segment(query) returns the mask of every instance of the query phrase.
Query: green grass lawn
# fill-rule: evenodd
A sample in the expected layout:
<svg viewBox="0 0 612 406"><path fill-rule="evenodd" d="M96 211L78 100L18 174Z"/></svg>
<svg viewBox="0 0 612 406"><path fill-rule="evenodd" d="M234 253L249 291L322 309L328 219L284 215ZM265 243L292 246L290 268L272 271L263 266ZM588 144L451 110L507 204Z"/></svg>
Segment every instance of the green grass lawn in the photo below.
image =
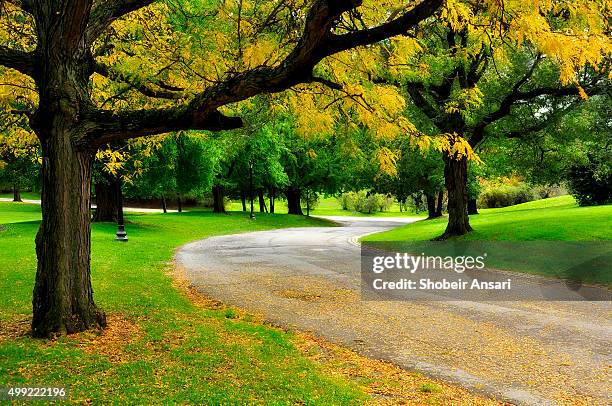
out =
<svg viewBox="0 0 612 406"><path fill-rule="evenodd" d="M577 274L571 268L571 255L563 255L555 256L551 250L554 246L545 241L582 242L599 241L603 242L612 240L612 205L589 207L579 207L571 196L561 196L498 209L481 209L479 215L470 216L470 222L475 231L457 238L453 241L529 241L534 243L525 246L534 250L527 262L516 266L516 260L511 251L501 253L497 264L503 269L574 279L580 279L585 282L598 283L610 286L612 282L612 272L608 269L599 270L593 273ZM379 247L389 251L402 252L419 245L418 241L428 241L442 234L446 226L447 218L443 218L433 220L421 221L381 233L366 236L361 240L367 245ZM595 252L609 252L607 244L601 242L601 246L594 246ZM572 249L571 243L558 244L563 249ZM584 243L576 244L575 250L585 247ZM537 256L539 249L542 255Z"/></svg>
<svg viewBox="0 0 612 406"><path fill-rule="evenodd" d="M0 202L0 224L36 221L41 219L40 205L20 203L8 203Z"/></svg>
<svg viewBox="0 0 612 406"><path fill-rule="evenodd" d="M114 242L115 224L94 224L92 238L92 278L96 301L109 315L110 325L105 334L85 333L55 340L34 340L24 335L29 327L32 291L36 266L34 239L39 223L38 205L0 203L0 223L4 223L0 232L0 353L0 385L68 385L71 389L71 399L80 403L192 403L234 404L261 401L280 404L313 403L333 404L362 402L365 396L361 388L351 381L325 373L293 345L294 335L264 325L240 313L221 306L196 306L176 287L167 272L175 249L186 242L212 235L285 227L322 225L320 220L280 215L259 215L254 222L242 214L217 215L207 212L192 211L180 214L127 215L129 240L126 244Z"/></svg>

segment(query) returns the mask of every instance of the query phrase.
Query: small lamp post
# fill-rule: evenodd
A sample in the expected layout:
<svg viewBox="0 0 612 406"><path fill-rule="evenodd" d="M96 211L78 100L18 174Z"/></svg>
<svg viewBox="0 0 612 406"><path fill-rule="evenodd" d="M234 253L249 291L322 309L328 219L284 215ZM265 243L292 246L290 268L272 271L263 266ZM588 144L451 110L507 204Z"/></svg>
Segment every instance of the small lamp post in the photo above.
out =
<svg viewBox="0 0 612 406"><path fill-rule="evenodd" d="M127 234L125 230L124 220L123 205L123 200L121 186L121 182L119 178L117 178L116 183L117 212L117 225L118 225L115 241L127 242L128 240Z"/></svg>
<svg viewBox="0 0 612 406"><path fill-rule="evenodd" d="M249 184L250 190L250 219L251 219L255 220L254 207L254 203L253 178L253 163L251 160L249 163L249 178L250 186Z"/></svg>

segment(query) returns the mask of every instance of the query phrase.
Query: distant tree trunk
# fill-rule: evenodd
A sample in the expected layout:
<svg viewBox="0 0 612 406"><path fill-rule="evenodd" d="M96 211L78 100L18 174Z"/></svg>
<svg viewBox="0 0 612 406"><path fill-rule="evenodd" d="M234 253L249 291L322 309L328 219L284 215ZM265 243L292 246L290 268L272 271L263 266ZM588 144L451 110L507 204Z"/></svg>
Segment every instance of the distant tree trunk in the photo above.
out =
<svg viewBox="0 0 612 406"><path fill-rule="evenodd" d="M270 212L272 215L275 211L275 188L270 188L269 193L269 200Z"/></svg>
<svg viewBox="0 0 612 406"><path fill-rule="evenodd" d="M166 199L165 194L162 194L161 196L161 200L163 213L167 213L167 203Z"/></svg>
<svg viewBox="0 0 612 406"><path fill-rule="evenodd" d="M471 215L475 215L479 214L478 210L477 209L477 199L468 199L468 214Z"/></svg>
<svg viewBox="0 0 612 406"><path fill-rule="evenodd" d="M261 214L262 213L267 212L267 209L265 201L264 193L263 189L259 189L258 192L258 197L260 209Z"/></svg>
<svg viewBox="0 0 612 406"><path fill-rule="evenodd" d="M241 199L243 213L247 211L246 196L245 192L241 191Z"/></svg>
<svg viewBox="0 0 612 406"><path fill-rule="evenodd" d="M14 185L13 183L13 201L16 202L22 202L21 194L19 185L15 183Z"/></svg>
<svg viewBox="0 0 612 406"><path fill-rule="evenodd" d="M441 191L438 193L437 200L436 217L441 217L443 212L443 205L444 191Z"/></svg>
<svg viewBox="0 0 612 406"><path fill-rule="evenodd" d="M182 213L182 201L181 194L179 193L177 193L177 200L178 212L181 213Z"/></svg>
<svg viewBox="0 0 612 406"><path fill-rule="evenodd" d="M105 176L105 180L100 181L95 184L96 202L96 208L93 220L95 222L116 222L118 210L117 203L117 181L115 176Z"/></svg>
<svg viewBox="0 0 612 406"><path fill-rule="evenodd" d="M307 189L306 196L306 208L307 214L306 214L309 218L310 214L310 193Z"/></svg>
<svg viewBox="0 0 612 406"><path fill-rule="evenodd" d="M216 185L212 187L213 201L213 212L216 213L225 213L224 198L224 191L222 186L220 185Z"/></svg>
<svg viewBox="0 0 612 406"><path fill-rule="evenodd" d="M288 214L303 215L300 201L301 197L301 190L294 188L289 188L286 192L288 207Z"/></svg>
<svg viewBox="0 0 612 406"><path fill-rule="evenodd" d="M469 221L467 206L468 195L467 190L467 158L464 157L457 159L452 158L445 155L444 159L445 165L444 171L445 183L448 194L448 208L449 218L447 227L443 235L437 238L441 240L447 239L454 236L458 236L466 234L472 230Z"/></svg>
<svg viewBox="0 0 612 406"><path fill-rule="evenodd" d="M436 206L436 199L435 195L429 194L425 194L426 198L428 214L428 219L433 219L440 216L437 215Z"/></svg>

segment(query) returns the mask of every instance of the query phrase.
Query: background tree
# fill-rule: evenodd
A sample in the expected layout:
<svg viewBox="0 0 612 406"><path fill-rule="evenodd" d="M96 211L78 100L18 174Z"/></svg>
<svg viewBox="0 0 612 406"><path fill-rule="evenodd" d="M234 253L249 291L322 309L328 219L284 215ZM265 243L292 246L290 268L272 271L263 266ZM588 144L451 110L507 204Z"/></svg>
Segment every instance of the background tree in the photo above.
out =
<svg viewBox="0 0 612 406"><path fill-rule="evenodd" d="M413 103L439 132L461 137L476 148L491 131L493 124L509 115L515 110L531 106L530 117L540 108L544 108L543 101L562 97L585 98L587 93L599 93L609 86L606 58L610 55L610 40L605 34L609 31L606 6L596 1L539 4L535 10L523 2L506 2L493 9L462 1L448 1L440 14L441 18L421 32L414 32L412 36L399 38L382 51L389 61L388 70L379 81L400 84ZM449 223L442 238L465 234L471 230L468 214L467 160L463 151L458 149L445 157L445 179L448 196Z"/></svg>
<svg viewBox="0 0 612 406"><path fill-rule="evenodd" d="M443 165L440 153L434 150L424 151L417 149L407 140L399 139L396 145L401 152L397 164L397 175L382 175L376 182L376 190L382 193L392 193L401 205L405 205L409 197L419 201L424 196L428 213L428 218L432 219L441 216L441 203L438 198L444 187Z"/></svg>
<svg viewBox="0 0 612 406"><path fill-rule="evenodd" d="M177 190L176 181L176 168L177 154L176 143L169 137L160 143L158 148L142 160L141 167L141 171L131 182L127 184L127 197L135 197L161 199L162 209L166 214L168 206L167 198L175 195Z"/></svg>
<svg viewBox="0 0 612 406"><path fill-rule="evenodd" d="M13 200L16 202L21 202L21 191L25 188L33 188L37 187L40 180L40 145L36 139L27 133L21 134L19 128L12 127L4 130L0 135L0 185L5 185L13 190Z"/></svg>

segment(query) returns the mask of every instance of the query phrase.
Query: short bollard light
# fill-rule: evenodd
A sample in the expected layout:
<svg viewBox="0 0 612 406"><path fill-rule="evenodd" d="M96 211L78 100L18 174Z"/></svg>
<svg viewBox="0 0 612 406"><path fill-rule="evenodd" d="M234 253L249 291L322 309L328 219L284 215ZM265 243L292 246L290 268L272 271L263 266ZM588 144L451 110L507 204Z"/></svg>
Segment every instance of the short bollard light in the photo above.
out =
<svg viewBox="0 0 612 406"><path fill-rule="evenodd" d="M121 183L116 181L117 189L117 194L116 192L117 200L117 220L118 226L115 241L127 242L128 240L127 234L125 230L124 222L123 205L123 199L121 187Z"/></svg>
<svg viewBox="0 0 612 406"><path fill-rule="evenodd" d="M125 228L123 224L118 224L118 228L116 234L116 238L114 239L118 241L127 242L128 241L127 232L126 234Z"/></svg>

